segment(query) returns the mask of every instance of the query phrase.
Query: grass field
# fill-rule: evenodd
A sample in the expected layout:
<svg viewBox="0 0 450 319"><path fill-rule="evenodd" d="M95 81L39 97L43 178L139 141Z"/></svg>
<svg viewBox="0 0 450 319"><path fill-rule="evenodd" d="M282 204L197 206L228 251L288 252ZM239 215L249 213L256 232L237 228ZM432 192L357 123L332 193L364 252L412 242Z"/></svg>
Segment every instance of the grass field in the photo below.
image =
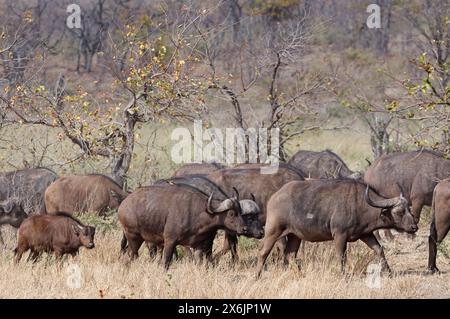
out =
<svg viewBox="0 0 450 319"><path fill-rule="evenodd" d="M270 263L260 280L255 280L255 271L257 251L255 244L248 240L240 244L239 251L241 259L237 265L231 266L229 255L222 258L215 267L198 265L185 257L175 262L166 273L158 260L152 260L142 246L139 259L127 266L125 257L119 257L119 245L121 233L117 226L96 235L96 248L92 250L81 249L80 255L73 259L69 257L60 266L50 257L45 256L34 265L23 261L18 265L13 264L11 248L14 240L11 231L8 243L9 249L0 252L0 298L201 298L446 298L450 297L450 261L439 252L438 264L442 272L442 275L427 275L425 271L427 259L427 230L423 226L412 242L400 235L394 241L385 245L387 258L394 272L391 277L382 275L379 287L366 273L366 267L371 263L376 261L374 256L364 244L358 243L350 244L346 276L341 275L334 254L333 244L327 243L318 244L306 243L301 249L299 258L303 267L300 272L292 265L286 268ZM78 267L80 275L80 286L73 285L74 272ZM215 250L219 247L222 240L218 240Z"/></svg>
<svg viewBox="0 0 450 319"><path fill-rule="evenodd" d="M229 255L222 258L215 267L196 264L187 258L183 258L173 263L169 271L165 271L158 260L151 260L143 246L138 260L127 266L127 258L120 257L119 250L121 231L114 213L105 220L91 215L81 216L86 223L97 226L96 249L90 250L82 249L76 258L69 257L60 265L53 258L45 256L36 264L26 263L24 258L18 266L13 263L14 233L11 228L5 227L3 232L6 239L6 248L0 250L0 298L218 298L450 298L450 260L445 256L450 254L450 241L448 237L441 246L438 256L438 266L443 274L433 276L426 274L428 247L429 214L424 212L419 232L413 241L399 234L394 241L384 243L387 258L394 272L391 278L383 274L378 286L366 272L368 266L376 262L374 254L362 243L350 243L346 276L340 273L332 243L303 243L299 257L302 267L300 272L293 264L287 268L270 262L260 281L254 279L258 250L256 241L243 238L239 244L240 263L231 266ZM348 131L305 134L289 147L293 149L303 148L316 150L329 148L341 155L353 170L365 169L365 158L370 151L367 135ZM144 143L137 147L137 155L130 172L133 179L132 185L145 184L156 178L169 175L175 166L167 161L167 150L162 147L168 143L168 136L158 139L159 145L155 156L150 157ZM54 167L61 173L92 171L103 167L97 162L89 162L61 171ZM74 271L79 271L80 276L79 287L74 283ZM215 250L220 249L222 240L221 236L215 243ZM4 150L1 155L5 158L9 155Z"/></svg>

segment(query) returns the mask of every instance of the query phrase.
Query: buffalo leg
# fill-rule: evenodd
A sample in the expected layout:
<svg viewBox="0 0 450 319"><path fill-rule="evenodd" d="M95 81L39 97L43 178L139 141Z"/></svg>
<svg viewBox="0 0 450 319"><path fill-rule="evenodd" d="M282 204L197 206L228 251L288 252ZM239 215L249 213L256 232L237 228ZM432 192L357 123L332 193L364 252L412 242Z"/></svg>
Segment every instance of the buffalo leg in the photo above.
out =
<svg viewBox="0 0 450 319"><path fill-rule="evenodd" d="M56 261L56 266L59 271L61 271L62 267L63 257L64 255L62 251L58 249L59 250L55 250L54 253Z"/></svg>
<svg viewBox="0 0 450 319"><path fill-rule="evenodd" d="M24 245L20 245L20 243L14 251L15 257L15 263L17 264L21 260L22 256L28 249L29 248Z"/></svg>
<svg viewBox="0 0 450 319"><path fill-rule="evenodd" d="M273 254L273 258L274 262L280 261L282 260L286 249L287 241L287 236L284 236L277 241L275 245L275 254Z"/></svg>
<svg viewBox="0 0 450 319"><path fill-rule="evenodd" d="M202 248L207 262L212 265L214 264L213 255L213 245L214 239L216 234L212 234L214 235L208 236L210 237L206 240L204 242L202 246L203 246Z"/></svg>
<svg viewBox="0 0 450 319"><path fill-rule="evenodd" d="M194 251L194 260L197 265L201 265L203 263L203 259L204 255L202 250L200 248L196 248Z"/></svg>
<svg viewBox="0 0 450 319"><path fill-rule="evenodd" d="M282 233L281 231L277 231L270 234L267 234L264 239L262 247L260 251L258 261L256 279L260 278L262 270L263 270L264 264L267 258L274 246L277 240L280 236Z"/></svg>
<svg viewBox="0 0 450 319"><path fill-rule="evenodd" d="M391 273L391 270L385 257L383 248L379 243L375 236L372 234L365 236L359 239L362 241L374 251L375 251L377 255L380 259L382 263L382 270L385 270Z"/></svg>
<svg viewBox="0 0 450 319"><path fill-rule="evenodd" d="M341 271L344 275L345 271L346 256L347 244L347 240L346 238L342 236L339 236L334 238L334 242L335 246L337 252L341 267Z"/></svg>
<svg viewBox="0 0 450 319"><path fill-rule="evenodd" d="M175 250L176 246L176 242L172 240L167 240L167 238L164 242L163 256L164 260L164 267L167 271L168 270L172 260L173 254Z"/></svg>
<svg viewBox="0 0 450 319"><path fill-rule="evenodd" d="M2 235L2 228L0 224L0 244L4 247L6 246Z"/></svg>
<svg viewBox="0 0 450 319"><path fill-rule="evenodd" d="M238 261L237 246L237 236L229 233L225 232L225 237L223 247L221 251L217 254L217 258L219 258L223 256L229 251L231 251L232 261L234 262Z"/></svg>
<svg viewBox="0 0 450 319"><path fill-rule="evenodd" d="M195 259L196 263L201 264L203 263L203 259L205 259L208 264L214 265L214 261L212 253L213 249L213 242L215 235L215 234L208 238L203 241L199 246L194 248Z"/></svg>
<svg viewBox="0 0 450 319"><path fill-rule="evenodd" d="M41 255L41 252L39 251L35 251L32 256L32 259L33 263L36 263Z"/></svg>
<svg viewBox="0 0 450 319"><path fill-rule="evenodd" d="M146 242L146 245L150 258L153 259L157 257L158 249L157 245L151 242Z"/></svg>
<svg viewBox="0 0 450 319"><path fill-rule="evenodd" d="M121 242L121 250L120 250L122 254L125 254L127 249L128 244L127 243L127 239L124 233L123 234Z"/></svg>
<svg viewBox="0 0 450 319"><path fill-rule="evenodd" d="M130 257L130 260L134 260L134 259L138 258L138 252L141 246L144 241L142 237L140 235L136 234L137 235L132 234L128 234L127 238L128 240L128 249Z"/></svg>
<svg viewBox="0 0 450 319"><path fill-rule="evenodd" d="M431 224L430 230L429 241L429 254L428 269L433 273L440 272L436 265L437 251L437 245L445 238L448 233L450 229L450 223L448 222L442 223L444 227L440 227L441 223L436 224L434 219Z"/></svg>
<svg viewBox="0 0 450 319"><path fill-rule="evenodd" d="M63 252L60 250L55 250L55 253L54 251L56 259L61 260L63 257Z"/></svg>
<svg viewBox="0 0 450 319"><path fill-rule="evenodd" d="M296 257L301 243L301 239L295 235L294 234L290 234L288 235L287 236L287 241L284 253L284 263L287 267L289 265L289 261L294 262L296 262ZM299 266L299 264L296 265Z"/></svg>
<svg viewBox="0 0 450 319"><path fill-rule="evenodd" d="M430 227L430 233L428 243L429 241L429 253L428 264L428 268L432 273L436 273L439 272L439 268L438 270L436 263L437 253L437 233L435 223L435 221L433 220Z"/></svg>
<svg viewBox="0 0 450 319"><path fill-rule="evenodd" d="M30 252L30 253L27 259L27 263L29 261L33 261L31 262L36 263L40 254L39 252L32 249Z"/></svg>

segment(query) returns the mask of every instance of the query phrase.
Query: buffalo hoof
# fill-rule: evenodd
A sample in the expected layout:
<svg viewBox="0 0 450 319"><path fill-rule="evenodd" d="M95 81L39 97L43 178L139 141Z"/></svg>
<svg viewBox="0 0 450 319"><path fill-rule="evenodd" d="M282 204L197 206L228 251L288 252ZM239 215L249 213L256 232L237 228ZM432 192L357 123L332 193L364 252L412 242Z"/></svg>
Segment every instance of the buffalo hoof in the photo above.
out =
<svg viewBox="0 0 450 319"><path fill-rule="evenodd" d="M440 274L440 270L435 266L433 267L428 267L428 273L432 275L439 274Z"/></svg>

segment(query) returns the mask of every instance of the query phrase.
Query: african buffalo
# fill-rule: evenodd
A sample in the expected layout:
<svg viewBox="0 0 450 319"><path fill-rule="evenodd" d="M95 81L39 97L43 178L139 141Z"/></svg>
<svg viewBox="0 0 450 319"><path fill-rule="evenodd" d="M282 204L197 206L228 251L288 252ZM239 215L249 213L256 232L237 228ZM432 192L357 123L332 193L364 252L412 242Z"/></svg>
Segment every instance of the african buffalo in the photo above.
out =
<svg viewBox="0 0 450 319"><path fill-rule="evenodd" d="M104 214L108 208L118 208L120 204L129 193L123 191L119 184L109 177L101 174L91 174L80 176L66 176L58 179L48 187L45 193L45 202L47 213L52 214L61 211L73 214L84 212L97 212L100 214Z"/></svg>
<svg viewBox="0 0 450 319"><path fill-rule="evenodd" d="M18 228L21 224L28 216L23 209L20 204L17 204L14 200L10 198L10 199L4 201L0 201L0 225L8 224L16 228ZM0 243L4 244L3 238L0 232Z"/></svg>
<svg viewBox="0 0 450 319"><path fill-rule="evenodd" d="M285 252L285 262L289 261L287 257L295 258L302 240L316 242L333 240L341 262L341 269L344 271L347 242L352 242L360 239L378 254L382 261L383 269L390 270L382 248L373 234L373 230L385 228L394 228L409 232L417 232L417 225L409 210L407 201L402 195L388 199L383 198L361 182L350 179L343 180L322 180L294 181L285 185L271 197L267 206L267 218L263 243L259 256L257 270L257 277L259 277L266 259L278 239L286 235L288 240Z"/></svg>
<svg viewBox="0 0 450 319"><path fill-rule="evenodd" d="M159 184L141 188L135 191L124 200L119 208L118 214L128 245L128 249L131 259L135 259L138 255L138 251L143 242L152 243L158 246L164 245L164 265L167 270L170 265L173 253L176 245L189 246L200 252L204 253L210 259L212 251L212 241L218 229L225 229L236 234L253 235L257 233L262 233L262 225L250 227L244 220L238 192L235 197L218 200L214 197L214 192L209 194L191 185ZM257 204L250 202L255 209L252 213L258 213Z"/></svg>
<svg viewBox="0 0 450 319"><path fill-rule="evenodd" d="M155 182L154 185L175 185L189 187L206 195L213 193L215 194L214 199L217 200L224 200L231 197L227 193L216 184L210 180L203 174L191 174L186 176L174 177L167 179L163 179ZM242 217L247 226L248 224L251 229L255 229L263 227L259 221L258 217L260 213L260 208L254 201L246 199L242 199L239 201L242 211ZM162 252L163 245L158 246L148 241L146 244L148 248L150 256L155 257L158 251ZM121 245L121 252L125 254L127 246L127 240L124 235ZM261 231L249 234L249 236L262 239L263 233L262 228ZM193 256L189 247L182 247L183 251L186 256ZM254 194L250 194L250 197L254 198ZM214 238L211 239L211 245ZM235 189L232 190L234 193Z"/></svg>
<svg viewBox="0 0 450 319"><path fill-rule="evenodd" d="M446 159L439 153L427 150L402 152L383 155L374 161L365 174L364 181L384 197L393 197L401 191L412 207L411 211L417 223L419 222L421 211L424 206L432 206L433 191L439 180L447 178L450 172L450 160Z"/></svg>
<svg viewBox="0 0 450 319"><path fill-rule="evenodd" d="M222 164L213 162L214 163L192 163L183 165L183 166L176 170L173 176L176 177L198 174L208 174L214 171L225 168Z"/></svg>
<svg viewBox="0 0 450 319"><path fill-rule="evenodd" d="M450 230L450 179L445 179L438 183L434 190L432 206L433 212L429 238L429 255L428 268L432 273L439 272L439 270L436 265L437 248L437 244L442 242Z"/></svg>
<svg viewBox="0 0 450 319"><path fill-rule="evenodd" d="M17 247L14 251L15 255L15 262L18 263L25 252L31 250L28 260L36 261L42 252L54 252L57 258L61 258L65 254L70 254L74 257L78 252L79 248L83 246L89 249L94 248L94 243L95 227L87 226L82 223L77 219L66 213L58 212L53 215L35 215L28 218L21 224L18 233L18 242Z"/></svg>
<svg viewBox="0 0 450 319"><path fill-rule="evenodd" d="M17 203L22 207L27 214L40 213L45 213L44 196L45 191L49 185L57 179L58 175L53 171L47 168L39 168L25 169L4 173L0 173L0 200L5 200L9 198L14 198Z"/></svg>
<svg viewBox="0 0 450 319"><path fill-rule="evenodd" d="M294 180L304 180L304 173L300 170L288 164L280 163L277 170L272 171L267 171L268 174L264 174L261 168L267 168L268 164L245 164L240 167L220 170L207 175L207 178L221 187L226 192L230 192L234 186L243 197L250 198L254 195L255 201L261 209L261 213L259 217L260 222L264 225L266 221L266 206L270 196L280 189L285 184ZM236 235L226 233L225 237L224 246L219 255L223 255L230 249L233 259L237 259L237 239ZM281 241L278 249L284 249ZM246 166L252 168L241 168Z"/></svg>
<svg viewBox="0 0 450 319"><path fill-rule="evenodd" d="M28 217L21 205L16 203L13 199L9 199L5 201L0 201L0 225L4 224L8 224L16 228L18 228L24 219Z"/></svg>
<svg viewBox="0 0 450 319"><path fill-rule="evenodd" d="M300 150L292 156L288 162L291 165L301 170L306 174L308 178L317 179L351 178L356 179L362 178L362 172L355 172L351 171L342 159L335 153L329 150L319 152L313 151Z"/></svg>

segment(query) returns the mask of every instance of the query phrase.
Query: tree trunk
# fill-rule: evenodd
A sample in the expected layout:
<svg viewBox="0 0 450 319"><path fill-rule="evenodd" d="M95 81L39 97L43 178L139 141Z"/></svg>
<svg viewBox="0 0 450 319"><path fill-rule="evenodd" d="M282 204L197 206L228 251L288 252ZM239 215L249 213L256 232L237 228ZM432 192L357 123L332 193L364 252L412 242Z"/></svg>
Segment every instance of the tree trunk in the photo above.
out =
<svg viewBox="0 0 450 319"><path fill-rule="evenodd" d="M229 6L231 19L233 30L233 41L238 43L241 39L240 34L240 24L242 13L242 9L238 2L238 0L229 0Z"/></svg>
<svg viewBox="0 0 450 319"><path fill-rule="evenodd" d="M381 155L389 153L390 148L389 141L389 134L387 130L390 120L386 120L378 117L375 114L372 125L370 123L371 129L371 140L370 138L372 150L375 159L381 156Z"/></svg>
<svg viewBox="0 0 450 319"><path fill-rule="evenodd" d="M136 112L130 112L130 109L135 106L136 103L140 96L138 97L133 97L127 106L124 111L125 123L125 130L123 134L123 138L124 144L121 153L113 166L112 173L113 178L121 185L126 189L126 175L130 167L131 162L134 149L135 140L134 136L134 132L135 126L138 120Z"/></svg>

